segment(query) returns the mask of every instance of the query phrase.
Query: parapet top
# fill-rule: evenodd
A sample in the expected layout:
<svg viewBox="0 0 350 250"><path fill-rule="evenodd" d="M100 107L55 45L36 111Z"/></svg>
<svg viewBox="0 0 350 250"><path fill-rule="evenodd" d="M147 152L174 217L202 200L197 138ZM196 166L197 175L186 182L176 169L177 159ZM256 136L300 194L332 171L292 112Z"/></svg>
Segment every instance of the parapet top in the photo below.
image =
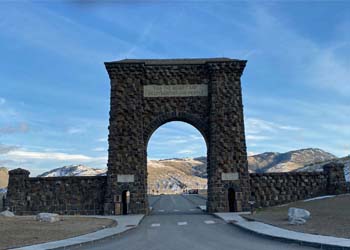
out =
<svg viewBox="0 0 350 250"><path fill-rule="evenodd" d="M28 170L20 168L16 168L18 169L14 169L10 171L9 170L9 175L29 175L30 173Z"/></svg>
<svg viewBox="0 0 350 250"><path fill-rule="evenodd" d="M110 62L106 62L105 65L112 64L136 64L155 65L164 65L185 64L204 64L210 62L245 62L244 60L232 59L224 57L220 58L192 58L172 59L125 59L117 61Z"/></svg>

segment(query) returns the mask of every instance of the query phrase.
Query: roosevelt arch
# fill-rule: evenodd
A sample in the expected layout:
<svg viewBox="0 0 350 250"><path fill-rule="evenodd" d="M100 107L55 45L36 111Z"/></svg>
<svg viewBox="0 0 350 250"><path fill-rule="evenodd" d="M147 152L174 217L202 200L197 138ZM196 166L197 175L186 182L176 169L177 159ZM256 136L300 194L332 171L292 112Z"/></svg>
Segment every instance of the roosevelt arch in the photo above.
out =
<svg viewBox="0 0 350 250"><path fill-rule="evenodd" d="M230 186L235 185L235 203L238 211L247 210L250 196L250 189L244 128L241 86L240 78L245 66L246 61L224 58L211 58L209 59L161 59L145 60L129 59L113 62L105 63L111 82L111 103L109 133L109 150L107 180L107 186L104 209L106 214L113 213L117 201L123 190L130 190L130 202L128 210L132 213L148 213L147 190L147 144L153 132L162 125L171 121L183 121L192 125L199 130L205 139L207 146L208 180L208 195L207 208L209 212L229 212L228 190Z"/></svg>

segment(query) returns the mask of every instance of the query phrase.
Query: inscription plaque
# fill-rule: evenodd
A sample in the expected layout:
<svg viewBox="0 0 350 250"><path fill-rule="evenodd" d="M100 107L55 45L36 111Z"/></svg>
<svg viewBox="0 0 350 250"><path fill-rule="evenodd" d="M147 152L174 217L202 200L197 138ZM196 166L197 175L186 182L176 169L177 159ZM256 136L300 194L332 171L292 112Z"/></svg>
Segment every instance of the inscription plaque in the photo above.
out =
<svg viewBox="0 0 350 250"><path fill-rule="evenodd" d="M208 94L208 85L206 84L193 84L191 85L145 85L143 89L144 91L144 97L176 97L197 96L207 96Z"/></svg>
<svg viewBox="0 0 350 250"><path fill-rule="evenodd" d="M117 182L119 183L123 183L134 182L134 175L117 175Z"/></svg>
<svg viewBox="0 0 350 250"><path fill-rule="evenodd" d="M237 172L234 172L230 173L222 173L222 176L221 177L223 181L236 180L240 179L239 178L239 174Z"/></svg>

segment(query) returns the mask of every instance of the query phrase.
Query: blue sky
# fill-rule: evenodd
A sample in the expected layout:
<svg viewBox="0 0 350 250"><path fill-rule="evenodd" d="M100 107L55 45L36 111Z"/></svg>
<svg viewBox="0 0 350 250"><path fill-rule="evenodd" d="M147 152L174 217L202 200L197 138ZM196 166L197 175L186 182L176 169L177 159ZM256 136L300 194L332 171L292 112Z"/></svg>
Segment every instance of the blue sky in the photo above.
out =
<svg viewBox="0 0 350 250"><path fill-rule="evenodd" d="M282 152L299 148L318 147L341 157L350 153L350 3L344 2L233 2L195 2L189 3L172 1L162 2L106 2L67 1L57 2L2 1L0 8L0 164L9 168L22 167L29 169L34 175L51 168L80 163L95 167L105 167L107 159L107 145L109 101L109 80L102 62L131 58L229 57L249 60L242 79L247 144L249 154L271 151ZM204 155L206 151L205 144L198 131L189 125L178 123L169 123L158 129L152 137L148 149L148 158L191 157Z"/></svg>

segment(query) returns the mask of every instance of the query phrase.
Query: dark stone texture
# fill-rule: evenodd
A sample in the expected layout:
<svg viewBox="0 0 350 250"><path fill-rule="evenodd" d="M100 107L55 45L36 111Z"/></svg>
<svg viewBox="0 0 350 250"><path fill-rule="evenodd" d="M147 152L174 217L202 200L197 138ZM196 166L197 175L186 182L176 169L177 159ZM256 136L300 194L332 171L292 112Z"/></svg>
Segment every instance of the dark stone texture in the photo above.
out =
<svg viewBox="0 0 350 250"><path fill-rule="evenodd" d="M276 173L250 174L251 199L255 201L255 207L266 207L289 203L289 202L306 199L319 196L346 193L347 190L344 173L344 164L331 163L324 166L324 171L320 172L298 172Z"/></svg>
<svg viewBox="0 0 350 250"><path fill-rule="evenodd" d="M146 196L147 174L147 146L149 139L154 131L163 124L172 121L184 121L194 126L201 132L207 144L208 154L208 212L223 212L228 211L228 196L227 191L230 186L235 188L236 195L237 211L248 210L249 188L249 180L243 118L243 110L240 77L247 61L223 58L213 59L145 60L125 60L117 62L105 63L111 80L111 103L109 137L108 184L105 208L106 213L113 213L115 196L120 196L123 190L130 190L130 213L147 213L148 208ZM208 84L208 96L168 97L143 97L143 85L192 85L194 84ZM130 174L135 176L135 183L117 183L117 176L121 174ZM239 172L239 180L231 181L221 181L221 173Z"/></svg>
<svg viewBox="0 0 350 250"><path fill-rule="evenodd" d="M29 178L29 172L16 169L9 172L9 183L7 197L7 206L18 215L34 214L42 212L51 212L70 215L81 214L86 215L103 214L103 201L105 193L106 183L106 176L80 176L70 177L43 177Z"/></svg>
<svg viewBox="0 0 350 250"><path fill-rule="evenodd" d="M344 165L341 163L332 162L323 166L324 171L327 176L327 192L330 194L339 194L347 192L347 185L344 174Z"/></svg>

